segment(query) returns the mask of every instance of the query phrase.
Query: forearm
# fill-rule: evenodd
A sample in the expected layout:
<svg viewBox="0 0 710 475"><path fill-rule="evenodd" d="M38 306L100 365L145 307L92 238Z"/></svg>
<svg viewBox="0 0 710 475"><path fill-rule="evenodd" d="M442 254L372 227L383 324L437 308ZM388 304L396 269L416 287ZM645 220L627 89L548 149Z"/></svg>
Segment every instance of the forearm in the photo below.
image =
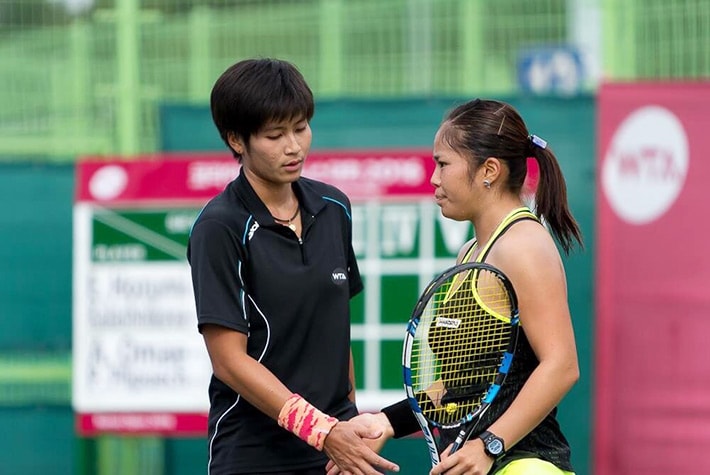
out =
<svg viewBox="0 0 710 475"><path fill-rule="evenodd" d="M213 364L215 376L230 387L249 403L270 417L276 420L281 409L292 393L274 374L259 362L245 354L237 358L230 358L229 364Z"/></svg>
<svg viewBox="0 0 710 475"><path fill-rule="evenodd" d="M504 439L506 448L512 447L536 427L560 402L577 380L579 376L577 365L563 364L557 365L540 363L507 410L487 429Z"/></svg>
<svg viewBox="0 0 710 475"><path fill-rule="evenodd" d="M322 412L313 406L300 395L293 393L280 382L271 372L258 362L244 355L227 368L223 367L216 375L236 391L247 401L269 416L277 420L279 425L318 450L323 450L325 440L333 426L338 423L337 419Z"/></svg>
<svg viewBox="0 0 710 475"><path fill-rule="evenodd" d="M203 328L203 335L212 365L213 371L216 377L235 391L248 402L273 419L277 419L281 409L292 393L271 371L247 353L247 335L242 333L214 325L208 325Z"/></svg>

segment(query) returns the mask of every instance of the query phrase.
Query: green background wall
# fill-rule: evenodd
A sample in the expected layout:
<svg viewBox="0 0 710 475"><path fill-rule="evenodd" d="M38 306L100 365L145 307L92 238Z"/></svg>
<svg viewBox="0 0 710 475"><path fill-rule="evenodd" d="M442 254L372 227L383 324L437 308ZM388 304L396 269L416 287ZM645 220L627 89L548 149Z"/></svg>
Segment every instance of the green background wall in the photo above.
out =
<svg viewBox="0 0 710 475"><path fill-rule="evenodd" d="M74 178L72 166L24 163L0 165L0 201L3 211L0 280L0 426L17 428L5 433L0 456L0 466L9 473L130 473L175 475L204 472L205 444L204 439L82 440L75 438L70 404L69 357L71 346L71 268L72 234L71 223ZM573 447L573 460L579 475L590 474L593 299L594 143L595 110L592 96L570 99L510 97L506 99L523 114L531 131L547 140L558 156L567 180L571 207L585 235L586 249L565 259L582 373L582 379L561 404L560 421ZM319 101L313 123L314 149L400 147L430 148L436 130L445 112L459 101L455 98L411 100ZM206 108L167 103L160 110L162 148L167 151L205 151L224 150ZM402 465L402 473L422 473L428 461L423 441L414 439L390 442L384 453ZM384 357L398 362L400 348L396 347ZM29 371L15 371L24 364Z"/></svg>

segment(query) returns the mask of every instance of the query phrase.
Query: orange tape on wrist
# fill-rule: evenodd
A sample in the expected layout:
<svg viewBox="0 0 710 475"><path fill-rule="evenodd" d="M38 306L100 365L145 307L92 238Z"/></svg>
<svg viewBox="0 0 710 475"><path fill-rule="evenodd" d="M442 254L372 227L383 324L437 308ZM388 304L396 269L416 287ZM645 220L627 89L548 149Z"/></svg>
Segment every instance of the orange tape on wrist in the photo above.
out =
<svg viewBox="0 0 710 475"><path fill-rule="evenodd" d="M299 395L294 393L286 402L281 409L278 418L278 424L296 435L301 439L321 452L326 438L333 426L339 422L336 418L329 416L316 408Z"/></svg>

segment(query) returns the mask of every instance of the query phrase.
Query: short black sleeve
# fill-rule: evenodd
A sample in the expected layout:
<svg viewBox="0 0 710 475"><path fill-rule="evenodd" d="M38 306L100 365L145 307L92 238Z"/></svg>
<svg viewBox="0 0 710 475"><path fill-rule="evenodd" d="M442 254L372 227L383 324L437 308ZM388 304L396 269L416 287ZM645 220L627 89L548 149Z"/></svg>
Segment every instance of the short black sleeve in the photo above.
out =
<svg viewBox="0 0 710 475"><path fill-rule="evenodd" d="M242 263L238 237L222 223L214 219L199 220L193 228L189 239L188 256L191 268L199 330L205 324L216 324L245 333L248 333L248 323L243 305L244 287L240 274Z"/></svg>

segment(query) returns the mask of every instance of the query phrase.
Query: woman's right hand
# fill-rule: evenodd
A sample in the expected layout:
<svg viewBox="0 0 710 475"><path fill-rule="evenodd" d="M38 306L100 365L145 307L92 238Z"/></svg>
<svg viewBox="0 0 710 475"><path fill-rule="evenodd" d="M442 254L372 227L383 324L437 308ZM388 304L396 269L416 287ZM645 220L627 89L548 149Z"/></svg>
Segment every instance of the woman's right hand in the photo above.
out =
<svg viewBox="0 0 710 475"><path fill-rule="evenodd" d="M363 413L347 421L344 421L336 425L336 427L344 422L351 423L359 427L358 434L360 435L362 443L375 453L379 453L388 439L394 435L394 431L387 417L382 413ZM379 457L379 459L370 459L376 463L368 462L373 469L398 472L399 468L397 465L383 458ZM341 469L331 457L326 467L327 475L349 475L356 472Z"/></svg>

